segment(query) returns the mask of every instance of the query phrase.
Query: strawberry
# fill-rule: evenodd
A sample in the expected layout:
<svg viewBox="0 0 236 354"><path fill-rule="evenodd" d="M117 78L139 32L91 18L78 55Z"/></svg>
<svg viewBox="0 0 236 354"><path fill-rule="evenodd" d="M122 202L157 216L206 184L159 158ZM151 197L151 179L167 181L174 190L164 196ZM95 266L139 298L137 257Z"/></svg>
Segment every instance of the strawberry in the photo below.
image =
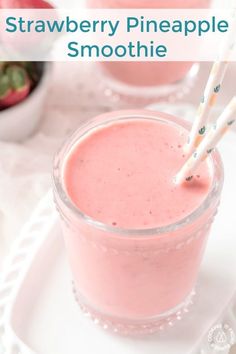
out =
<svg viewBox="0 0 236 354"><path fill-rule="evenodd" d="M15 105L23 100L29 95L31 87L31 83L26 70L22 67L13 63L12 65L7 65L5 69L0 74L0 108L6 108Z"/></svg>
<svg viewBox="0 0 236 354"><path fill-rule="evenodd" d="M37 33L24 33L24 35L18 32L16 33L7 33L6 31L2 31L0 40L3 44L4 50L14 54L17 53L18 57L26 58L26 60L36 60L39 55L41 57L46 55L51 50L52 44L55 40L55 36L52 34L46 37ZM0 0L0 9L19 9L17 10L26 9L32 10L32 15L28 14L29 18L33 20L42 19L48 19L52 18L53 19L57 17L57 12L53 5L49 2L45 0ZM49 10L51 11L46 11L46 15L44 10ZM33 10L37 9L37 13ZM38 12L42 9L41 13ZM0 24L1 27L1 21Z"/></svg>
<svg viewBox="0 0 236 354"><path fill-rule="evenodd" d="M55 7L48 2L44 0L0 0L0 8L7 8L20 9L24 8L35 9L52 9Z"/></svg>

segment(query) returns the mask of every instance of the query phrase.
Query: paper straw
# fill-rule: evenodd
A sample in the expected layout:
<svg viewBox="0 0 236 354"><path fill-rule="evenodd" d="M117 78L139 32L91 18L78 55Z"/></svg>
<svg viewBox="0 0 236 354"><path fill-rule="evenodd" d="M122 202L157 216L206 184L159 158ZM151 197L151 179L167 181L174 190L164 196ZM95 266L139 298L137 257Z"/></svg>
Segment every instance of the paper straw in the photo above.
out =
<svg viewBox="0 0 236 354"><path fill-rule="evenodd" d="M236 8L232 12L232 17L231 30L225 43L219 55L219 59L213 65L202 99L197 112L197 115L194 121L189 137L188 142L185 148L187 153L192 153L202 141L206 133L208 120L212 108L215 104L221 88L231 55L234 49L235 44L236 30Z"/></svg>
<svg viewBox="0 0 236 354"><path fill-rule="evenodd" d="M193 177L194 172L201 162L205 160L214 149L219 141L221 140L224 135L233 124L236 119L236 95L230 102L211 129L207 134L204 139L191 156L186 162L180 171L177 175L175 179L176 183L179 184L185 181L190 181Z"/></svg>

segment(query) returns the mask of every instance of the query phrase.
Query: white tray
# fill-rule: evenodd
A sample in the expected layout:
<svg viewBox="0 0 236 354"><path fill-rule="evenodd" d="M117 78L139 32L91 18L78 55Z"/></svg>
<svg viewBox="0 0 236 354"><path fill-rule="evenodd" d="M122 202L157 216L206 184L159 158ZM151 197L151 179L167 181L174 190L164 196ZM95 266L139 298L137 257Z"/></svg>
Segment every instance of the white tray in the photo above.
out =
<svg viewBox="0 0 236 354"><path fill-rule="evenodd" d="M43 199L29 222L24 228L8 260L0 288L0 342L3 346L4 354L96 354L191 354L228 353L230 345L234 342L233 333L236 329L236 259L235 255L236 245L235 223L236 219L235 207L236 187L236 166L235 161L236 151L235 134L230 133L221 145L221 151L224 159L226 172L226 180L220 212L214 225L200 273L194 304L184 318L174 326L146 339L136 339L119 337L106 332L97 326L82 314L73 297L70 272L67 265L61 232L53 205L51 192ZM219 327L213 327L218 324L226 324L231 328L225 327L226 337L218 337ZM217 351L218 344L221 348L224 343L224 350ZM210 348L211 341L214 348Z"/></svg>

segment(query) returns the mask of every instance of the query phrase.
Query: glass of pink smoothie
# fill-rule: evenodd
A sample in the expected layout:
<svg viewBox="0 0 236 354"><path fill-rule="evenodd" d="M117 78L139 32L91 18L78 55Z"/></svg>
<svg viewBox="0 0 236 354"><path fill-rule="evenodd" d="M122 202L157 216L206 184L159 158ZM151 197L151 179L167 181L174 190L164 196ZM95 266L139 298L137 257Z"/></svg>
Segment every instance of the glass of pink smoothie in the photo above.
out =
<svg viewBox="0 0 236 354"><path fill-rule="evenodd" d="M210 228L218 207L223 183L223 168L218 152L213 152L211 157L201 164L192 180L181 185L175 185L174 177L186 159L183 148L188 136L189 124L180 119L163 113L142 110L112 112L101 115L81 127L65 143L56 156L54 168L54 192L56 205L61 217L64 237L75 286L76 295L81 306L105 327L122 334L142 334L151 333L166 325L172 325L176 319L180 319L191 301L200 265Z"/></svg>
<svg viewBox="0 0 236 354"><path fill-rule="evenodd" d="M99 62L103 75L104 86L109 89L105 90L109 95L113 93L129 99L135 98L139 100L135 102L146 102L154 100L170 98L171 99L184 93L193 83L198 73L199 68L199 64L191 62ZM209 8L211 4L212 0L87 0L87 6L90 8L103 8L122 9L126 8L130 9L134 8L139 9L143 8L148 9L200 9Z"/></svg>

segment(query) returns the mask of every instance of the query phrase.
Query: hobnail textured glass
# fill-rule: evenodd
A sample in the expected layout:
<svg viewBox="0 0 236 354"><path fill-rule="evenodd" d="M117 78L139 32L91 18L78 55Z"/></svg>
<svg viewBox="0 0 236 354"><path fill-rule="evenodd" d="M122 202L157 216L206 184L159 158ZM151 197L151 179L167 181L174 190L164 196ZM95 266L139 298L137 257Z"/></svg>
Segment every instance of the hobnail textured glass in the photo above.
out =
<svg viewBox="0 0 236 354"><path fill-rule="evenodd" d="M212 169L213 177L212 187L203 203L192 213L177 223L154 229L129 230L121 229L103 224L85 215L75 206L67 195L63 181L63 169L65 160L74 144L87 132L112 121L137 118L161 120L169 124L176 124L185 129L189 128L189 124L182 120L160 112L151 112L142 110L107 113L100 116L80 127L75 133L62 147L55 158L54 171L54 190L55 202L62 221L62 226L65 242L74 282L74 290L77 300L84 312L105 329L110 329L117 333L137 335L148 334L172 325L184 315L192 301L198 272L211 226L219 204L223 181L223 169L220 157L217 151L213 152L209 162Z"/></svg>

